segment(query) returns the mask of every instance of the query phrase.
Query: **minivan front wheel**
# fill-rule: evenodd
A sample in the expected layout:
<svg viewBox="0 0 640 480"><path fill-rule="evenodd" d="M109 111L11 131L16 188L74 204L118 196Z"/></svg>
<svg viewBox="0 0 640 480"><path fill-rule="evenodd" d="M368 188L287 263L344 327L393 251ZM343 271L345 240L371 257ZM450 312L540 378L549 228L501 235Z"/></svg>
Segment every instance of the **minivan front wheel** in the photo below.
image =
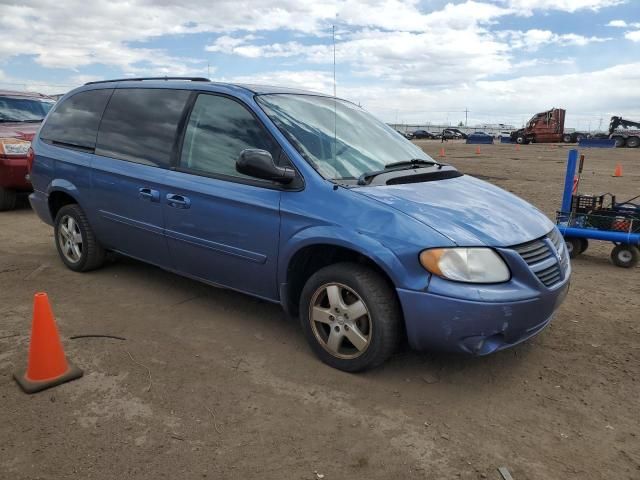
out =
<svg viewBox="0 0 640 480"><path fill-rule="evenodd" d="M104 263L105 251L98 242L91 228L84 212L76 203L61 208L56 215L54 231L55 241L58 252L62 260L69 269L79 272L89 271L100 267Z"/></svg>
<svg viewBox="0 0 640 480"><path fill-rule="evenodd" d="M394 291L381 275L369 268L355 263L339 263L322 268L309 278L302 292L300 303L300 314L303 331L312 349L321 360L332 367L349 372L361 371L381 364L392 354L398 344L401 321L401 312Z"/></svg>

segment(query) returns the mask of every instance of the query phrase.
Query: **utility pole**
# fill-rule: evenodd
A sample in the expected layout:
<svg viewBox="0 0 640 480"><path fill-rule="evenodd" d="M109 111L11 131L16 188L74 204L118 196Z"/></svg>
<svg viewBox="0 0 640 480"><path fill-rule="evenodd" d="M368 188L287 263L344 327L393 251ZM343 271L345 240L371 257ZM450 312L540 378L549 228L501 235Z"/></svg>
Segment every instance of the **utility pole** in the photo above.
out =
<svg viewBox="0 0 640 480"><path fill-rule="evenodd" d="M465 127L469 126L467 125L468 119L468 112L469 112L467 107L465 107Z"/></svg>

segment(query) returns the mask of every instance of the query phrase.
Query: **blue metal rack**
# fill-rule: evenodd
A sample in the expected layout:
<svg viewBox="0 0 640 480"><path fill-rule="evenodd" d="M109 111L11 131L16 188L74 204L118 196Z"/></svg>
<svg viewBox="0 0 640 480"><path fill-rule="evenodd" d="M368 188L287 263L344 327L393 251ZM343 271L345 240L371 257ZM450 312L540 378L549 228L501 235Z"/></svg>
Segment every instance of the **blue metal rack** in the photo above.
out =
<svg viewBox="0 0 640 480"><path fill-rule="evenodd" d="M595 196L578 194L577 190L584 163L584 156L580 156L579 171L578 177L574 177L578 163L578 151L574 149L569 152L564 187L561 210L557 212L557 222L558 228L564 237L570 254L572 258L584 252L588 246L588 239L607 241L615 244L611 254L611 258L614 264L621 267L634 267L640 259L640 200L634 203L640 196L625 202L617 203L614 195L608 194Z"/></svg>

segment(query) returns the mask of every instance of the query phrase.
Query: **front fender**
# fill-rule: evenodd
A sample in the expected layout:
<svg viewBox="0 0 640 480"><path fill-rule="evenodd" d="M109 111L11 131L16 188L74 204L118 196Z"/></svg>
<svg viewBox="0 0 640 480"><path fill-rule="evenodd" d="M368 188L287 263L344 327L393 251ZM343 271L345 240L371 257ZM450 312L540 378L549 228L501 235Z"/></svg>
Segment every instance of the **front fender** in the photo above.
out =
<svg viewBox="0 0 640 480"><path fill-rule="evenodd" d="M428 286L429 274L420 267L418 260L418 252L416 252L415 261L402 260L389 248L379 241L368 235L343 228L336 225L321 225L308 227L297 232L292 236L281 246L281 250L278 269L278 277L281 282L286 282L288 266L295 254L305 247L316 245L328 245L350 249L370 259L387 274L396 288L404 288L414 290L423 290Z"/></svg>

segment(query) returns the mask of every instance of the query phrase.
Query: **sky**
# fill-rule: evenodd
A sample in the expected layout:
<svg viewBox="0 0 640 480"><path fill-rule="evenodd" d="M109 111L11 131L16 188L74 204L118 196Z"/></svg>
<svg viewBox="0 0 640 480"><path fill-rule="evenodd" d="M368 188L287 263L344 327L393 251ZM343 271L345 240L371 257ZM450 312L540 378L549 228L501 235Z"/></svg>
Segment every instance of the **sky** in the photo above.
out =
<svg viewBox="0 0 640 480"><path fill-rule="evenodd" d="M168 0L93 1L89 0L0 0L0 88L61 94L89 80L156 75L209 76L212 80L290 86L332 94L334 87L334 29L335 33L335 88L338 96L356 102L385 122L419 124L464 122L466 112L468 124L507 123L519 126L535 113L555 107L567 108L567 126L583 130L605 128L612 114L640 120L640 0L184 0L179 3Z"/></svg>

